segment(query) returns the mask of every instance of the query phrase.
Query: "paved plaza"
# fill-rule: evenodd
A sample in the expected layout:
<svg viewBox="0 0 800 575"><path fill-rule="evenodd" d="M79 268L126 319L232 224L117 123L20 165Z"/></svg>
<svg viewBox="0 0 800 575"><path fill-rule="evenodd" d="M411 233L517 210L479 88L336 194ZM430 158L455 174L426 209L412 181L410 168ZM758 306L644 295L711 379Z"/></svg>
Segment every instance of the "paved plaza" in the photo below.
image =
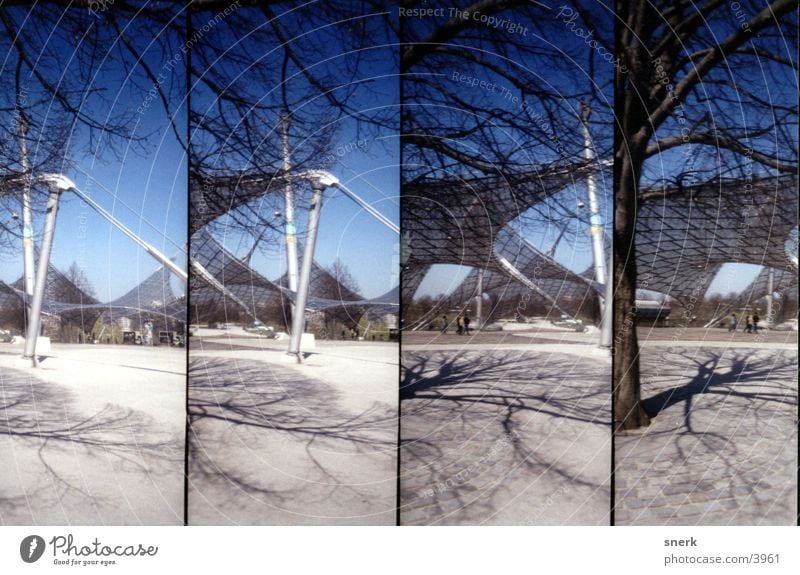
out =
<svg viewBox="0 0 800 575"><path fill-rule="evenodd" d="M18 345L0 344L0 458L5 470L0 476L0 523L10 525L178 525L183 524L185 377L185 349L158 347L53 344L52 353L35 370L21 359L22 348Z"/></svg>
<svg viewBox="0 0 800 575"><path fill-rule="evenodd" d="M551 337L568 336L562 343L530 344L533 333L511 335L503 332L478 334L475 338L411 334L417 343L428 336L428 343L407 344L404 333L401 402L401 524L608 525L610 518L610 358L593 343L576 344L568 341L573 334L554 333Z"/></svg>
<svg viewBox="0 0 800 575"><path fill-rule="evenodd" d="M649 427L616 436L616 525L796 525L797 420L797 332L775 332L768 334L728 334L723 330L694 330L682 333L654 330L649 338L641 329L643 392L647 411L655 415Z"/></svg>
<svg viewBox="0 0 800 575"><path fill-rule="evenodd" d="M266 524L270 525L327 524L391 525L395 524L397 456L397 343L317 341L315 349L300 366L286 355L287 342L209 332L204 336L192 338L189 380L189 411L191 420L188 513L190 525Z"/></svg>

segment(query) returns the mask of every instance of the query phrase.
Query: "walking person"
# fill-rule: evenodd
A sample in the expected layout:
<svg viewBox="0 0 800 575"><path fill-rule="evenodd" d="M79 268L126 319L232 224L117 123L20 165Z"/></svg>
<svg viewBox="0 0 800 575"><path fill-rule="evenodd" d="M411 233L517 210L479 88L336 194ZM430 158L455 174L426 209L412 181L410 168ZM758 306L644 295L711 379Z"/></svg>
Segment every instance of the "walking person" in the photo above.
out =
<svg viewBox="0 0 800 575"><path fill-rule="evenodd" d="M470 329L470 318L466 315L465 315L463 320L464 324L464 328L466 335L469 335Z"/></svg>
<svg viewBox="0 0 800 575"><path fill-rule="evenodd" d="M737 318L736 314L731 314L731 315L728 332L735 332L737 328Z"/></svg>
<svg viewBox="0 0 800 575"><path fill-rule="evenodd" d="M760 320L760 316L759 318L758 314L754 314L752 319L753 321L753 333L757 333L758 331L758 323Z"/></svg>
<svg viewBox="0 0 800 575"><path fill-rule="evenodd" d="M463 320L461 315L458 315L456 319L456 323L457 327L456 333L459 335L463 335L464 328L463 327Z"/></svg>
<svg viewBox="0 0 800 575"><path fill-rule="evenodd" d="M744 330L745 333L752 333L752 316L748 314L745 321L746 323Z"/></svg>
<svg viewBox="0 0 800 575"><path fill-rule="evenodd" d="M448 320L446 315L442 315L441 326L441 333L444 334L447 332L449 325Z"/></svg>

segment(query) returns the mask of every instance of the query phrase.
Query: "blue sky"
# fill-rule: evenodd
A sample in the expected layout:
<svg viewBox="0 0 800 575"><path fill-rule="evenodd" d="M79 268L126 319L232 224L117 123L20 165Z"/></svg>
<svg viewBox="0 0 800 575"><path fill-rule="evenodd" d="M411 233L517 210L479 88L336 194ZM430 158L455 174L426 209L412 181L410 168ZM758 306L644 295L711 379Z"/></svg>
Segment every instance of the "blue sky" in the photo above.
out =
<svg viewBox="0 0 800 575"><path fill-rule="evenodd" d="M315 261L328 268L337 258L344 262L359 285L361 294L368 298L380 296L399 284L399 237L341 192L333 188L325 192L315 255ZM399 157L396 138L389 138L368 146L366 152L358 150L352 152L328 170L346 186L397 225L399 221ZM281 241L280 248L265 251L257 249L251 260L251 266L269 279L276 279L286 272L286 248ZM216 233L216 237L228 250L241 257L249 251L253 240L224 227L227 220L224 216L218 220L224 231ZM298 202L296 213L300 231L304 231L308 210Z"/></svg>
<svg viewBox="0 0 800 575"><path fill-rule="evenodd" d="M702 146L690 146L676 149L650 159L646 165L644 183L674 178L676 174L687 171L704 170L704 177L713 177L716 170L723 174L724 166L720 166L714 148ZM562 87L565 93L570 92L569 84L586 84L585 70L577 65L586 60L584 43L557 29L553 34L542 37L532 33L528 38L529 42L537 42L544 47L550 41L566 46L569 53L575 60L574 74L564 74L555 62L552 67L536 68L547 71L546 80ZM710 295L720 293L741 292L759 272L761 266L730 263L725 265L706 291ZM447 265L434 266L420 286L417 296L443 294L452 291L468 273L469 268ZM754 92L773 101L793 106L796 100L796 78L790 74L785 77L778 76L776 82L768 73L761 79L755 78L756 83L761 82L761 89ZM562 242L554 257L561 263L576 272L584 271L591 262L591 249L587 242ZM546 252L559 230L544 222L541 230L529 230L522 233L536 246ZM609 13L598 9L593 15L594 23L609 31L612 21ZM422 37L431 31L434 23L432 19L420 19L416 26L424 29L415 36ZM661 136L681 130L679 122L674 118L664 124ZM608 78L612 67L601 61L596 61L598 78ZM611 194L608 190L603 212L607 233L611 215L608 202ZM753 140L769 151L769 139L775 134L769 133ZM464 98L485 96L486 92L464 90L458 96ZM567 148L581 141L579 131L574 138L567 140ZM602 104L595 103L593 116L602 111ZM603 139L603 134L595 131L593 137ZM607 125L605 137L610 137L610 126ZM484 72L486 79L495 82L494 78ZM745 117L745 121L752 124L755 118ZM586 26L579 18L574 24ZM503 15L514 15L513 11L505 11ZM727 22L728 26L736 26L736 22ZM732 110L740 116L743 110ZM490 61L494 55L484 54ZM473 35L479 35L479 30L473 30ZM713 25L715 29L721 26L718 22ZM542 157L546 157L548 152L544 149ZM735 66L731 76L737 74ZM496 64L502 59L491 60ZM462 42L472 44L471 39ZM700 98L707 94L701 91ZM693 102L699 97L692 96ZM542 22L549 20L543 16ZM578 194L586 194L578 189ZM760 94L766 90L768 95ZM533 163L541 159L534 158ZM724 9L721 14L728 14Z"/></svg>
<svg viewBox="0 0 800 575"><path fill-rule="evenodd" d="M117 60L108 60L98 67L95 83L114 104L106 109L99 102L96 107L104 113L129 112L136 134L149 134L146 151L135 151L124 142L119 147L122 157L103 147L95 158L84 154L86 134L79 130L74 134L69 158L76 166L65 171L69 177L139 235L185 266L185 255L181 249L186 241L186 157L170 128L161 104L156 99L142 115L133 112L143 101L146 95L134 86ZM52 262L64 271L74 260L84 269L100 300L110 300L122 295L159 267L152 258L73 195L64 194L57 229ZM377 297L397 284L399 238L337 191L327 191L315 259L326 267L339 257L355 276L365 297ZM399 155L396 134L385 131L382 136L369 135L363 150L357 147L339 155L331 170L345 184L395 222L399 222ZM397 81L393 59L380 63L366 58L362 78L387 76L375 82L387 96L380 102L364 99L361 105L395 105ZM423 283L417 295L434 295L451 291L470 270L456 266L437 266ZM742 290L759 270L757 266L728 264L709 287L708 294ZM591 265L591 251L586 231L574 244L562 240L555 259L578 273ZM256 252L252 265L272 279L285 272L285 254L280 248L266 253ZM555 225L529 231L525 234L533 244L546 251L560 230ZM1 280L11 283L22 274L21 257L3 257L0 273ZM332 152L361 138L346 119L331 146ZM242 256L250 247L248 240L234 235L222 239L229 249ZM146 52L145 61L158 72L164 64L164 53ZM74 48L55 35L48 49L67 53ZM176 121L180 127L187 125L181 99L175 99ZM183 69L179 67L170 83L181 86ZM129 62L134 76L142 85L141 69ZM298 220L303 223L307 211L298 205ZM604 202L604 218L608 226L610 211ZM174 288L180 294L184 287L175 281ZM576 194L586 194L581 186L576 186ZM675 163L664 171L683 168ZM41 220L36 221L37 231L41 231Z"/></svg>
<svg viewBox="0 0 800 575"><path fill-rule="evenodd" d="M123 161L106 165L86 160L80 161L76 169L66 171L66 176L137 235L185 267L185 252L187 216L186 193L186 164L183 151L168 133L158 151L145 157L130 155ZM100 301L109 301L125 293L158 269L160 264L88 206L73 193L62 194L51 261L64 272L74 261L83 268ZM13 282L22 275L21 251L18 258L3 263L1 280ZM43 218L37 217L34 225L37 233L41 232ZM178 296L186 290L179 282L173 285Z"/></svg>
<svg viewBox="0 0 800 575"><path fill-rule="evenodd" d="M549 164L575 161L582 152L583 138L578 112L579 100L588 100L593 110L589 121L594 153L602 158L611 148L609 91L614 69L581 41L556 16L559 12L558 5L531 7L524 14L506 9L500 15L527 28L526 36L508 34L509 42L495 53L491 40L498 31L475 25L451 42L458 46L467 45L473 47L473 54L491 65L472 65L463 59L446 60L447 66L428 69L423 66L412 67L411 71L422 74L440 72L449 80L453 71L490 83L491 89L456 86L454 82L443 81L446 89L455 92L449 111L440 111L443 97L438 91L410 81L408 89L417 95L415 102L423 107L434 103L430 118L421 119L434 123L443 119L462 129L460 122L473 122L456 102L455 98L468 101L474 106L495 112L495 119L507 114L517 115L517 125L509 128L503 120L495 120L491 128L494 140L508 144L503 150L510 157L531 165L531 172ZM583 208L583 222L570 221L568 233L559 243L554 257L561 265L581 274L592 265L592 252L588 226L588 208ZM529 211L509 224L541 251L548 251L561 232L563 223ZM453 290L470 271L466 266L435 265L420 286L416 296L445 294ZM508 90L518 95L507 79L492 71L491 67L507 70L512 76L531 81L531 94L524 99L526 114L521 114L523 105L505 96ZM600 177L598 181L598 199L606 234L610 233L611 209L611 180ZM585 182L578 182L557 193L566 207L578 211L576 198L589 205ZM420 18L407 23L406 29L412 39L423 38L448 17L446 13L440 20ZM611 13L600 5L589 6L599 36L609 39L612 22ZM562 96L546 103L557 108L548 110L535 95L537 89ZM466 137L463 142L466 148L473 142ZM591 58L594 66L586 65ZM487 154L486 160L496 160Z"/></svg>
<svg viewBox="0 0 800 575"><path fill-rule="evenodd" d="M88 75L93 79L89 89L96 89L99 96L91 95L81 104L100 124L120 113L125 117L132 132L131 138L146 136L145 146L135 146L133 141L116 140L116 150L102 144L95 155L88 153L87 129L80 127L73 131L63 159L63 173L134 232L185 267L185 254L182 250L187 240L187 171L184 153L169 125L166 114L157 97L140 113L136 110L145 102L147 89L153 84L144 77L141 67L119 45L113 46L98 61L95 69L76 71L69 67L79 65L77 59L70 57L76 46L59 33L53 33L43 49L55 58L62 57L69 63L63 70L64 77ZM126 293L160 267L156 261L73 194L62 194L51 261L64 272L74 261L84 269L100 300L109 301ZM152 41L134 22L128 32L144 53L144 61L157 73L165 72L164 89L169 93L185 94L184 70L181 65L170 74L164 71L165 54L180 43L174 32L164 32L167 49ZM22 275L21 250L17 258L3 260L0 278L11 283ZM169 97L177 125L182 127L187 124L181 97ZM43 217L37 216L35 223L35 233L41 234ZM186 289L177 280L173 287L180 296ZM120 62L120 54L126 55L128 61Z"/></svg>
<svg viewBox="0 0 800 575"><path fill-rule="evenodd" d="M200 169L210 172L216 170L269 172L280 169L280 134L277 128L280 116L285 112L283 93L285 87L290 115L290 154L292 165L303 164L304 169L325 169L395 223L399 224L399 175L397 46L381 15L344 17L341 22L324 19L322 7L285 11L286 5L274 7L278 25L304 69L300 71L297 62L286 63L288 81L283 85L284 50L261 11L246 6L210 31L196 48L204 54L197 61L199 75L193 76L192 110L201 121L193 129L193 144L209 156ZM399 237L337 190L326 191L314 260L327 267L340 258L358 283L363 297L378 297L399 283ZM275 246L257 250L250 261L252 267L270 279L276 279L286 272L286 257L280 231L273 231L260 246ZM247 254L255 238L237 230L230 216L221 216L212 227L213 235L230 251L239 256ZM278 195L251 203L261 216L281 228L282 218L273 216L274 206L282 204ZM343 115L304 75L311 74L325 87L333 86L331 96L345 100L350 109ZM308 193L299 193L295 204L299 238L305 235ZM243 95L254 108L231 105L229 97ZM206 82L225 87L225 99L208 86ZM329 144L321 133L328 124L334 129ZM381 114L386 125L377 126L369 120ZM208 17L203 13L197 17L198 24Z"/></svg>

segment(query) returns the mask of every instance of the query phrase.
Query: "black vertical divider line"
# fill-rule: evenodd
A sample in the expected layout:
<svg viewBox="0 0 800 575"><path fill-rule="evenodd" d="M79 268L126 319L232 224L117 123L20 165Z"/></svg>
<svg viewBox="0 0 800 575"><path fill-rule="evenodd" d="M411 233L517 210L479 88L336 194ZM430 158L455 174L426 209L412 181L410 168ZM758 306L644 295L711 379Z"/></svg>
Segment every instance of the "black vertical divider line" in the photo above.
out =
<svg viewBox="0 0 800 575"><path fill-rule="evenodd" d="M611 300L606 302L606 313L610 313L611 334L612 338L609 349L611 356L610 378L611 408L610 420L611 430L610 455L610 469L609 526L615 526L616 482L616 459L615 398L615 344L614 335L616 334L614 296L616 284L615 269L615 207L618 172L616 168L616 152L621 136L621 132L618 127L621 118L618 114L621 102L617 90L616 74L621 74L620 66L615 66L613 90L613 118L612 122L613 130L612 157L615 163L612 168L611 225L611 247L609 260L610 265L606 275L606 281L612 281ZM613 15L614 53L621 56L620 27L617 15L619 0L616 0Z"/></svg>
<svg viewBox="0 0 800 575"><path fill-rule="evenodd" d="M398 90L399 106L398 123L399 137L398 141L399 149L399 157L398 184L400 207L398 220L400 231L398 240L399 250L399 300L400 304L398 312L398 368L397 391L398 395L396 469L396 502L395 525L400 527L401 491L401 459L402 397L401 388L403 380L402 375L402 345L404 329L403 312L403 278L404 274L403 243L403 180L404 160L403 131L403 108L404 102L402 58L404 30L403 19L398 12Z"/></svg>
<svg viewBox="0 0 800 575"><path fill-rule="evenodd" d="M189 483L190 427L189 412L189 355L190 349L189 324L191 320L191 303L190 299L191 271L191 220L191 183L190 179L191 171L190 167L191 161L191 59L192 48L187 49L185 61L186 117L187 132L186 137L187 147L186 176L187 220L187 274L189 275L186 287L186 314L185 373L185 423L184 446L184 478L183 501L184 510L183 525L188 527ZM191 5L187 3L184 29L185 33L184 42L188 43L190 37L192 12Z"/></svg>

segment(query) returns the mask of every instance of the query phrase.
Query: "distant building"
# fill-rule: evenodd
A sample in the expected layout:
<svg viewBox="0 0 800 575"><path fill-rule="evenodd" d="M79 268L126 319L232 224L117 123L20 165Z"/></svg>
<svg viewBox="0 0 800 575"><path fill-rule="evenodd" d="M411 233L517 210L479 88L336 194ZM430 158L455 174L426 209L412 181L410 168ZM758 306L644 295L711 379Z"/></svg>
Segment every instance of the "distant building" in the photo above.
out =
<svg viewBox="0 0 800 575"><path fill-rule="evenodd" d="M637 322L645 324L650 324L654 326L670 327L669 316L671 312L671 308L669 304L665 302L654 301L650 300L636 300L636 316Z"/></svg>

